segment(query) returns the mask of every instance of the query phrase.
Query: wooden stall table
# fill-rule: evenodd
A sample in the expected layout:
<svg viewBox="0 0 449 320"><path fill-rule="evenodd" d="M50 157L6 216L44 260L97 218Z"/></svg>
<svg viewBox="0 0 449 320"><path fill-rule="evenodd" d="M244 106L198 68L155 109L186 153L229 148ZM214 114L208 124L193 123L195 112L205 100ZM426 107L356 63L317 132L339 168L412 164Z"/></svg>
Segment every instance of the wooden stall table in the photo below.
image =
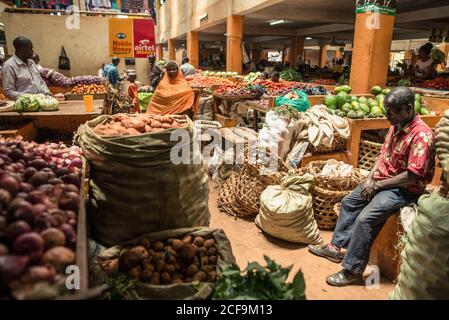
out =
<svg viewBox="0 0 449 320"><path fill-rule="evenodd" d="M219 94L213 93L214 105L213 110L214 116L214 120L220 122L223 127L235 127L238 123L236 118L229 117L231 110L233 104L237 102L252 100L256 97L252 95L238 96L224 96ZM225 110L225 114L221 114L218 107L223 103Z"/></svg>
<svg viewBox="0 0 449 320"><path fill-rule="evenodd" d="M3 126L16 125L25 121L32 121L35 128L37 129L42 128L46 128L60 130L64 130L70 132L75 132L81 124L98 116L101 114L101 109L103 105L103 100L94 100L94 105L93 112L85 112L84 101L75 100L73 101L63 101L59 103L59 110L55 111L37 112L27 112L23 113L13 112L4 112L0 113L0 124Z"/></svg>

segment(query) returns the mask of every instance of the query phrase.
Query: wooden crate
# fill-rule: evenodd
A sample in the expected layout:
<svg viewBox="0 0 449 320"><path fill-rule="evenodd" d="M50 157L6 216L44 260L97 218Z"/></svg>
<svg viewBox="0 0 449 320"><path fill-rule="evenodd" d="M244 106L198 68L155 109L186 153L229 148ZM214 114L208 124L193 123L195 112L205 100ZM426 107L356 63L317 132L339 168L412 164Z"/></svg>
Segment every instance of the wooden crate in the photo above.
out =
<svg viewBox="0 0 449 320"><path fill-rule="evenodd" d="M51 93L54 94L62 93L65 94L71 92L71 90L75 87L71 86L67 87L54 86L50 86L48 87Z"/></svg>
<svg viewBox="0 0 449 320"><path fill-rule="evenodd" d="M235 127L238 123L238 120L235 118L226 117L226 116L219 114L215 114L214 116L214 120L219 122L222 126L223 127L227 127L227 128L231 127Z"/></svg>
<svg viewBox="0 0 449 320"><path fill-rule="evenodd" d="M34 125L33 121L29 120L28 121L22 122L18 124L11 124L0 130L0 135L6 137L22 136L24 140L29 141L31 141L36 140L37 136L37 131Z"/></svg>

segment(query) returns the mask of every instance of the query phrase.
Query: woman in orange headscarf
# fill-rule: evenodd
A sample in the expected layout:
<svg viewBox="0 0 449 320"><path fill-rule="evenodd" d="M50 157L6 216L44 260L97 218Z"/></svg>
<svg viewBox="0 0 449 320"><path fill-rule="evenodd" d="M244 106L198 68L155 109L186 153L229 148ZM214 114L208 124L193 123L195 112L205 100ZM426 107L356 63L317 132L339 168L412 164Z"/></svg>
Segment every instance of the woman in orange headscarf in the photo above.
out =
<svg viewBox="0 0 449 320"><path fill-rule="evenodd" d="M156 89L147 109L147 113L158 114L162 115L169 114L180 114L185 112L194 107L194 103L195 99L193 90L188 83L182 76L180 69L175 61L169 61L166 65L166 73Z"/></svg>

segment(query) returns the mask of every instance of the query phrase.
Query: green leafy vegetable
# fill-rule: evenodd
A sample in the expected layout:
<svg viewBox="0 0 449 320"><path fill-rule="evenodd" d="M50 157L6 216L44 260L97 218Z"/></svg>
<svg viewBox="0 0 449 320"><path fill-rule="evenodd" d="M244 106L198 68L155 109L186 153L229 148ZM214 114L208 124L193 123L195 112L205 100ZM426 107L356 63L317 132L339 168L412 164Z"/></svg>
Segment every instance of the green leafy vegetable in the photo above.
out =
<svg viewBox="0 0 449 320"><path fill-rule="evenodd" d="M22 94L16 100L13 107L15 111L20 113L25 112L48 111L57 110L59 103L56 99L50 96L47 96L43 94Z"/></svg>
<svg viewBox="0 0 449 320"><path fill-rule="evenodd" d="M255 299L260 300L301 300L306 299L305 294L305 284L302 272L298 271L291 283L286 282L292 266L284 268L268 257L264 256L267 265L265 268L256 262L251 262L242 272L237 266L231 265L225 266L221 268L221 275L214 289L213 299L236 299L251 300Z"/></svg>
<svg viewBox="0 0 449 320"><path fill-rule="evenodd" d="M136 284L136 281L131 279L125 274L121 274L115 278L107 278L107 284L108 288L104 296L104 300L121 300L125 298L128 292L134 288Z"/></svg>
<svg viewBox="0 0 449 320"><path fill-rule="evenodd" d="M280 74L280 79L288 81L293 81L300 82L301 80L301 75L294 69L290 68L283 70Z"/></svg>

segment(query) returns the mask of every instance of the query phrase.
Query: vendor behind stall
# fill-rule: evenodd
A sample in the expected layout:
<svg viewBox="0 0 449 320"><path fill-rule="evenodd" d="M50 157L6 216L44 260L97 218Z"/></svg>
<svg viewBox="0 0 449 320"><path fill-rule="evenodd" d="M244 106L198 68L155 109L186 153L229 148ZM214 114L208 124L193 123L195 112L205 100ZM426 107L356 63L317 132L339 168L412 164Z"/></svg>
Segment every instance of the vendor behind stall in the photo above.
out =
<svg viewBox="0 0 449 320"><path fill-rule="evenodd" d="M4 93L8 98L14 100L18 98L21 94L28 93L34 94L38 93L51 94L47 86L41 77L38 68L32 59L34 54L33 45L30 39L23 37L18 37L13 40L13 45L15 49L15 54L4 63L2 70L2 82Z"/></svg>
<svg viewBox="0 0 449 320"><path fill-rule="evenodd" d="M164 71L162 69L156 62L156 57L152 55L151 54L148 58L150 66L150 73L149 77L150 85L155 90L164 75Z"/></svg>
<svg viewBox="0 0 449 320"><path fill-rule="evenodd" d="M418 77L427 79L429 78L433 78L435 75L436 66L431 56L433 46L431 43L427 43L420 47L418 51L418 55L419 59L415 65L415 75Z"/></svg>
<svg viewBox="0 0 449 320"><path fill-rule="evenodd" d="M183 75L184 76L193 75L196 73L195 68L194 66L189 63L189 57L188 59L187 57L183 59L182 64L180 68Z"/></svg>
<svg viewBox="0 0 449 320"><path fill-rule="evenodd" d="M397 87L387 94L384 101L384 105L387 111L386 116L391 125L389 132L381 149L381 153L368 178L341 201L341 208L331 242L325 246L310 245L309 250L313 253L337 263L342 262L343 269L339 272L328 277L327 283L334 286L344 286L364 283L362 275L368 262L372 245L387 219L401 208L418 200L419 196L423 194L427 185L432 179L435 166L435 137L432 131L414 111L414 94L408 87ZM342 252L341 248L347 248L346 253Z"/></svg>
<svg viewBox="0 0 449 320"><path fill-rule="evenodd" d="M274 71L271 75L271 80L272 82L276 82L276 83L280 81L280 73L278 71Z"/></svg>
<svg viewBox="0 0 449 320"><path fill-rule="evenodd" d="M188 83L182 76L180 69L175 61L169 61L166 65L166 75L163 77L155 91L147 110L148 113L164 115L167 114L179 114L186 113L193 107L194 101L194 91Z"/></svg>
<svg viewBox="0 0 449 320"><path fill-rule="evenodd" d="M125 79L125 76L120 76L117 67L120 63L120 59L116 57L112 58L111 63L106 65L104 68L104 76L109 82L112 86L114 86L119 82Z"/></svg>

